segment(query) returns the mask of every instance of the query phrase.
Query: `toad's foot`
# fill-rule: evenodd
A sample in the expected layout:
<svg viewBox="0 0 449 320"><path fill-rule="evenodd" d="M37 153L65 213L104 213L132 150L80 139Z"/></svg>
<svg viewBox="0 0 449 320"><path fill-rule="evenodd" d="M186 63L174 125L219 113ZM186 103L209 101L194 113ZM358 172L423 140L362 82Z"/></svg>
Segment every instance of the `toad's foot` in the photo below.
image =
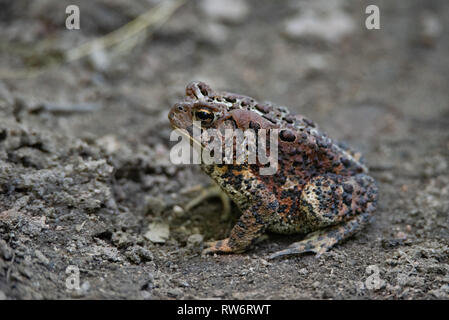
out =
<svg viewBox="0 0 449 320"><path fill-rule="evenodd" d="M205 187L200 189L200 193L193 199L184 207L185 211L189 211L201 203L205 201L210 198L219 197L222 203L223 208L221 216L221 221L225 221L229 219L231 215L231 203L229 198L225 192L217 185L211 185L213 186Z"/></svg>
<svg viewBox="0 0 449 320"><path fill-rule="evenodd" d="M229 246L229 237L225 239L216 241L212 241L204 243L209 247L205 249L204 249L202 253L204 255L208 254L221 253L232 253L236 252Z"/></svg>
<svg viewBox="0 0 449 320"><path fill-rule="evenodd" d="M367 223L371 215L367 213L359 215L343 224L332 227L331 228L318 231L311 234L304 240L294 243L284 250L279 251L269 256L268 259L272 259L286 255L301 254L311 252L316 253L317 258L338 243L351 236L358 231L361 227Z"/></svg>

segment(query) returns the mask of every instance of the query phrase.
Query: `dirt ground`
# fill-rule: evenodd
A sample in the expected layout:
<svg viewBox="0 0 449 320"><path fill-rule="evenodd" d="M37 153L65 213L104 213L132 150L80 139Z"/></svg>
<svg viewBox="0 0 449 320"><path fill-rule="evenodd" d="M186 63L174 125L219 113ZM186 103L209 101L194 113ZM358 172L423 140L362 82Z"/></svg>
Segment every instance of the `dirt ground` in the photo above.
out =
<svg viewBox="0 0 449 320"><path fill-rule="evenodd" d="M109 48L97 46L86 54L68 61L81 45L110 33L164 1L77 1L43 0L29 2L0 0L0 299L338 299L449 299L449 39L446 35L449 18L448 0L354 1L275 1L265 0L187 1L164 19L155 13L156 21L136 37L128 35ZM270 101L313 119L333 138L344 140L363 152L380 189L379 206L372 223L360 233L319 258L307 255L267 261L268 255L302 238L298 236L267 235L245 254L201 257L203 241L225 237L239 216L235 207L232 219L220 220L221 202L212 198L187 212L182 207L212 181L195 165L175 166L169 162L170 130L167 114L170 107L183 96L185 85L193 80L203 80L216 89L235 92ZM66 5L75 3L80 7L81 30L65 29ZM380 30L367 30L365 6L375 3L380 9ZM72 289L70 280L78 267L80 287Z"/></svg>

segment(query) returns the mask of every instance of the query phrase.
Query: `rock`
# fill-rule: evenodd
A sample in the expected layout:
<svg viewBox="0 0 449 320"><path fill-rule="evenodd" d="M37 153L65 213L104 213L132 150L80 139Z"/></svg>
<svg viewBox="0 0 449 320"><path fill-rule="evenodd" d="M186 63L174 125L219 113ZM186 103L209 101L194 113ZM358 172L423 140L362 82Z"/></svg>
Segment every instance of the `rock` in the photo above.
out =
<svg viewBox="0 0 449 320"><path fill-rule="evenodd" d="M132 262L136 264L140 264L142 262L149 261L153 260L153 254L148 250L140 246L134 246L130 248L125 252L125 256Z"/></svg>
<svg viewBox="0 0 449 320"><path fill-rule="evenodd" d="M99 46L94 46L94 49L89 56L89 60L92 65L95 69L99 71L103 71L107 70L110 65L110 59L108 54L104 49L103 47Z"/></svg>
<svg viewBox="0 0 449 320"><path fill-rule="evenodd" d="M98 138L96 142L97 144L105 149L107 153L113 153L119 150L121 147L120 143L115 135L111 134L109 134L102 137Z"/></svg>
<svg viewBox="0 0 449 320"><path fill-rule="evenodd" d="M145 233L144 237L154 243L165 243L168 238L170 233L168 224L162 223L152 223L150 224L149 224L147 233Z"/></svg>
<svg viewBox="0 0 449 320"><path fill-rule="evenodd" d="M303 275L307 275L309 273L307 269L305 268L300 269L299 272L298 270L299 274Z"/></svg>
<svg viewBox="0 0 449 320"><path fill-rule="evenodd" d="M266 266L270 266L273 265L266 260L262 258L259 259L259 260L262 265Z"/></svg>
<svg viewBox="0 0 449 320"><path fill-rule="evenodd" d="M6 261L7 261L11 260L13 256L13 252L12 250L7 244L4 240L0 240L0 253Z"/></svg>
<svg viewBox="0 0 449 320"><path fill-rule="evenodd" d="M178 216L182 216L185 212L183 208L177 205L175 205L172 210L175 215Z"/></svg>
<svg viewBox="0 0 449 320"><path fill-rule="evenodd" d="M83 282L83 283L80 288L83 293L85 294L89 291L90 287L90 283L87 281Z"/></svg>
<svg viewBox="0 0 449 320"><path fill-rule="evenodd" d="M332 43L337 43L355 30L355 23L353 19L350 15L343 11L341 1L333 0L335 1L319 1L304 7L296 16L286 21L284 28L284 32L289 38L296 39L309 38L316 39Z"/></svg>
<svg viewBox="0 0 449 320"><path fill-rule="evenodd" d="M430 12L423 12L419 19L421 32L420 32L418 41L422 45L428 47L433 47L441 34L443 28L442 27L441 23L436 15Z"/></svg>
<svg viewBox="0 0 449 320"><path fill-rule="evenodd" d="M193 234L189 236L187 240L187 245L190 246L197 246L203 243L203 236L200 234Z"/></svg>
<svg viewBox="0 0 449 320"><path fill-rule="evenodd" d="M87 281L86 281L81 284L80 288L71 292L71 296L74 298L81 298L85 296L87 296L86 295L90 289L90 283Z"/></svg>
<svg viewBox="0 0 449 320"><path fill-rule="evenodd" d="M114 232L111 239L115 246L120 249L126 248L132 245L132 241L127 233L122 231L118 231Z"/></svg>
<svg viewBox="0 0 449 320"><path fill-rule="evenodd" d="M212 20L220 21L230 23L242 23L247 16L249 12L248 6L244 0L203 0L200 4L200 8L205 15Z"/></svg>
<svg viewBox="0 0 449 320"><path fill-rule="evenodd" d="M151 214L157 214L155 215L161 214L164 209L166 205L164 200L158 197L147 196L145 197L146 207L146 211Z"/></svg>
<svg viewBox="0 0 449 320"><path fill-rule="evenodd" d="M181 296L183 292L182 291L182 290L178 288L173 288L175 289L169 289L167 293L168 295L176 298L177 297Z"/></svg>
<svg viewBox="0 0 449 320"><path fill-rule="evenodd" d="M4 101L10 105L11 105L14 103L14 99L12 95L3 82L0 81L0 101Z"/></svg>
<svg viewBox="0 0 449 320"><path fill-rule="evenodd" d="M151 300L152 298L152 296L150 292L146 291L142 290L144 291L140 291L140 293L142 297L142 299L147 300Z"/></svg>
<svg viewBox="0 0 449 320"><path fill-rule="evenodd" d="M19 266L18 269L19 273L29 279L31 279L34 273L31 268L24 266Z"/></svg>
<svg viewBox="0 0 449 320"><path fill-rule="evenodd" d="M35 254L36 256L39 260L41 262L45 265L49 264L50 261L49 260L41 251L37 250L35 250Z"/></svg>
<svg viewBox="0 0 449 320"><path fill-rule="evenodd" d="M172 283L180 287L186 287L184 288L190 287L189 283L184 280L180 279L176 279L172 280Z"/></svg>
<svg viewBox="0 0 449 320"><path fill-rule="evenodd" d="M220 23L214 22L208 22L210 23L206 23L206 25L202 27L200 31L203 36L209 41L216 45L223 44L227 42L229 36L229 32L228 27Z"/></svg>

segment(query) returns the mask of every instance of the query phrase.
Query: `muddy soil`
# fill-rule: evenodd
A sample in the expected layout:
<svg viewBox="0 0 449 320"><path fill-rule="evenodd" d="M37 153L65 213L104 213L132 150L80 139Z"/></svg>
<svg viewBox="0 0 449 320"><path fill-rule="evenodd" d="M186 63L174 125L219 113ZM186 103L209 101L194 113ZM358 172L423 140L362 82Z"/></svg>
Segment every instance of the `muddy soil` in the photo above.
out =
<svg viewBox="0 0 449 320"><path fill-rule="evenodd" d="M65 29L65 7L75 1L46 0L29 2L18 0L0 2L0 299L202 299L449 299L449 39L446 35L449 18L448 0L373 1L380 7L380 30L368 30L365 26L365 1L298 1L234 0L230 6L213 0L186 1L163 23L107 49L99 47L87 56L67 62L67 53L82 44L108 34L157 5L160 1L76 1L81 11L81 30ZM245 254L201 257L204 241L226 237L240 213L233 206L233 216L223 221L220 217L222 208L219 199L208 200L187 212L182 207L212 181L194 165L176 166L169 161L170 129L167 117L168 109L183 96L185 85L192 80L203 80L216 89L240 93L275 102L316 121L333 138L344 140L363 152L380 189L379 207L371 224L360 233L319 258L307 255L267 261L268 255L302 238L298 236L266 235ZM79 289L73 278L79 269Z"/></svg>

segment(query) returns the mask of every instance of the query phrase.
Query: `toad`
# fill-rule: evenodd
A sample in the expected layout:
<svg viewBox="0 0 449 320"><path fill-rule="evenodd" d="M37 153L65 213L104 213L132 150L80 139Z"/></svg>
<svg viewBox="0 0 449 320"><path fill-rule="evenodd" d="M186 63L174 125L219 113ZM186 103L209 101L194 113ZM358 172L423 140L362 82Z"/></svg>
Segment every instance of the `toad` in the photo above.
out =
<svg viewBox="0 0 449 320"><path fill-rule="evenodd" d="M225 128L278 130L277 171L273 174L260 174L261 163L237 162L215 164L201 164L202 168L236 204L242 213L238 221L231 231L228 238L211 242L203 252L207 254L216 253L241 253L248 249L255 240L267 231L285 234L301 233L306 235L304 239L270 256L271 259L279 256L312 252L318 256L354 234L367 224L376 208L378 189L374 179L368 175L368 170L360 154L349 147L328 137L314 122L303 116L290 113L287 108L264 102L242 95L212 90L210 86L202 82L192 82L186 88L186 95L184 99L173 106L168 115L172 128L185 129L192 143L203 144L192 135L192 126L195 120L201 123L201 129L213 128L219 130Z"/></svg>

